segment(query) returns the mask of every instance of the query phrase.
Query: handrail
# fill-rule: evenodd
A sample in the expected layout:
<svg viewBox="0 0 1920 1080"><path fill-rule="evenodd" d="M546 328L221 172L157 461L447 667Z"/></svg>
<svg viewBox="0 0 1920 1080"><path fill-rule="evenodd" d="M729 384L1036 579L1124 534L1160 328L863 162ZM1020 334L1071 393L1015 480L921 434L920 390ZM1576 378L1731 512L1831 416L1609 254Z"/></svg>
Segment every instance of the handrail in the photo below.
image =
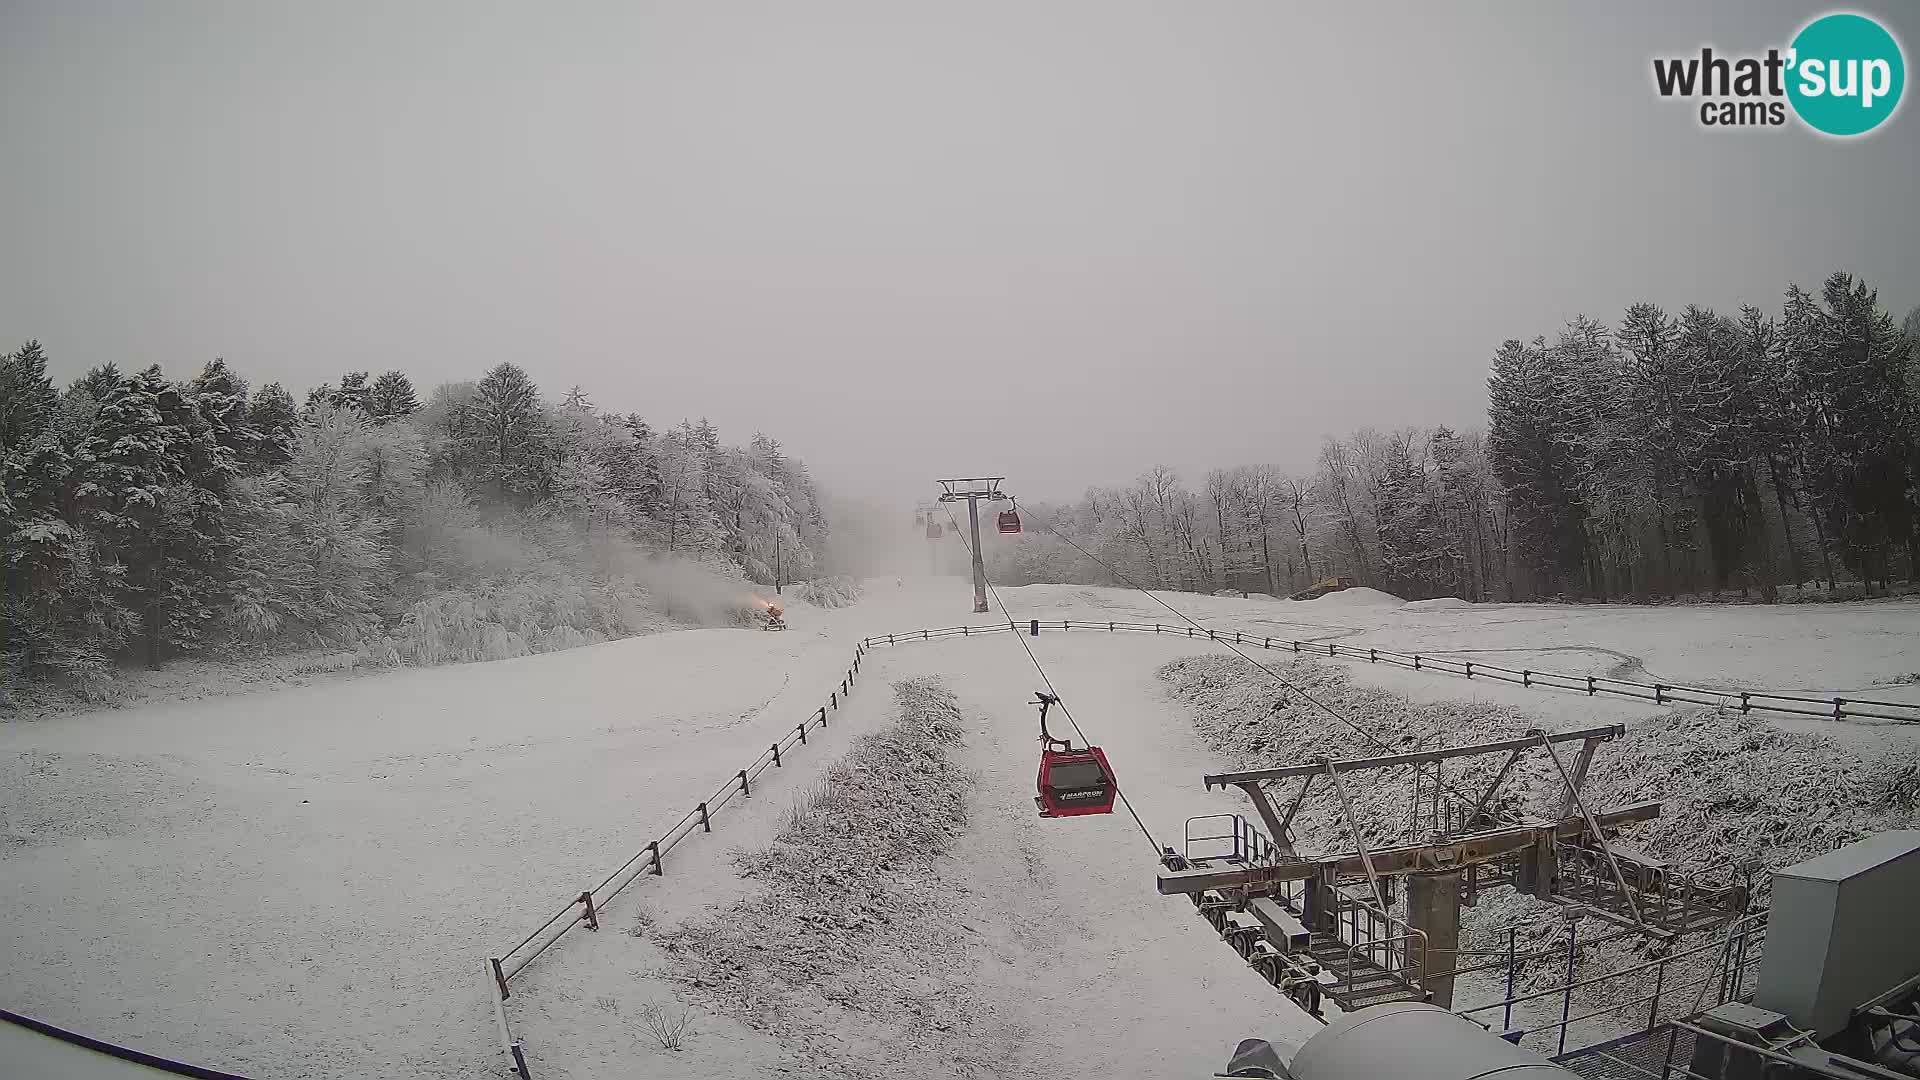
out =
<svg viewBox="0 0 1920 1080"><path fill-rule="evenodd" d="M1420 959L1423 972L1421 980L1407 979L1414 985L1424 984L1424 967L1430 945L1430 936L1424 931L1370 903L1365 898L1352 896L1340 891L1340 886L1331 886L1334 898L1334 920L1338 929L1340 913L1344 910L1355 916L1347 921L1352 933L1351 946L1364 948L1376 945L1389 945L1385 956L1389 962L1379 965L1392 971L1394 957L1390 944L1405 939L1419 940L1420 945ZM1401 952L1400 973L1404 976L1411 967L1413 958L1410 950L1403 948ZM1385 924L1387 929L1400 931L1399 935L1382 939L1373 925L1376 920ZM1360 912L1365 912L1369 919L1364 941L1358 918Z"/></svg>
<svg viewBox="0 0 1920 1080"><path fill-rule="evenodd" d="M1421 947L1420 959L1423 965L1427 955L1427 935L1414 929L1407 934L1360 943L1349 944L1347 950L1347 968L1345 980L1347 994L1350 1000L1353 993L1356 955L1382 947L1387 949L1383 962L1376 964L1383 970L1396 974L1412 988L1424 989L1424 971L1416 978L1411 950L1405 947L1401 949L1403 962L1396 973L1391 947L1396 942L1414 942L1417 934Z"/></svg>
<svg viewBox="0 0 1920 1080"><path fill-rule="evenodd" d="M1455 1010L1456 1014L1463 1016L1556 995L1664 965L1707 951L1726 948L1723 940L1715 940L1650 961L1579 980L1565 985L1513 996L1491 1003ZM1729 928L1729 937L1750 933L1756 929L1764 929L1767 913L1763 912L1740 919ZM1762 920L1757 926L1753 920Z"/></svg>

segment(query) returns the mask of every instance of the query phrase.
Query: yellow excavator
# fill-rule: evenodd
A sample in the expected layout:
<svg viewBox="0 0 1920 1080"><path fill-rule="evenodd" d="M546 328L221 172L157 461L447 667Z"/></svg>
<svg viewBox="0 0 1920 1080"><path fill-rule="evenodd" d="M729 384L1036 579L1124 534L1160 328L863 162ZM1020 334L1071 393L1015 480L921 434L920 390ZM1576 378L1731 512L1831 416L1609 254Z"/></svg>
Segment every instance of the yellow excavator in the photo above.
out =
<svg viewBox="0 0 1920 1080"><path fill-rule="evenodd" d="M1290 600L1310 600L1329 593L1354 587L1357 583L1351 576L1335 576L1321 579L1309 588L1289 596Z"/></svg>

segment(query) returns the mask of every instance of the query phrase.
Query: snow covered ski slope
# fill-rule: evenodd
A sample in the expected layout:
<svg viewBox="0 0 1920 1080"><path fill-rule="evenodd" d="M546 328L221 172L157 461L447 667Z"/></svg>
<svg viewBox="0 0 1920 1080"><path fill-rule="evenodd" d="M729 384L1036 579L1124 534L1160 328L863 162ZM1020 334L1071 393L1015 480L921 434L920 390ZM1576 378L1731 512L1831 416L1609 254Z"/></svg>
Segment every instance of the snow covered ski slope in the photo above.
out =
<svg viewBox="0 0 1920 1080"><path fill-rule="evenodd" d="M397 672L365 679L0 727L1 945L12 959L0 1006L171 1057L260 1077L472 1077L502 1070L477 961L517 941L570 895L600 878L816 705L861 636L1003 617L973 616L963 581L871 582L865 603L835 612L794 605L786 634L717 630L663 634L490 664ZM941 955L964 957L964 972L874 971L905 1002L967 991L1007 1054L1005 1076L1081 1070L1144 1076L1204 1076L1242 1036L1299 1037L1308 1023L1222 947L1183 902L1154 895L1152 850L1127 815L1041 822L1032 809L1035 671L1010 635L869 654L861 688L821 746L810 746L687 847L665 878L637 883L604 916L600 934L573 934L515 982L515 1022L541 1078L636 1074L704 1078L887 1052L894 1036L857 1025L836 1003L754 1024L707 1009L641 924L669 928L754 894L728 854L773 843L795 804L860 737L891 723L893 681L940 675L963 711L970 820L935 879L917 883L954 905ZM1659 678L1919 700L1920 604L1905 601L1785 608L1432 607L1336 594L1306 603L1169 595L1167 600L1203 623L1382 647L1467 650L1567 671L1644 671ZM1175 844L1187 816L1240 808L1198 782L1217 767L1152 675L1164 661L1218 648L1170 637L1044 634L1030 643L1091 738L1103 745L1154 838ZM1495 698L1558 723L1647 714L1652 708L1356 665L1352 677L1414 696ZM1013 618L1173 619L1138 592L1062 586L1001 590ZM643 1028L648 1005L697 1008L684 1050L662 1050ZM1915 732L1845 725L1865 738L1904 739Z"/></svg>

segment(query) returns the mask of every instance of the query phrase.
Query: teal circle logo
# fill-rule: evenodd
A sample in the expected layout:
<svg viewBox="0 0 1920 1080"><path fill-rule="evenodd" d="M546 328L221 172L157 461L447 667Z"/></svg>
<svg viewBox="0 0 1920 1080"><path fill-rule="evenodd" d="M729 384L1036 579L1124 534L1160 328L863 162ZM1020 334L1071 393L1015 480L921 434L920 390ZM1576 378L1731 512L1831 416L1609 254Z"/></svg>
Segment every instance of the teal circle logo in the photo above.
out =
<svg viewBox="0 0 1920 1080"><path fill-rule="evenodd" d="M1853 13L1840 13L1823 16L1802 28L1791 44L1792 56L1787 95L1797 115L1812 128L1828 135L1845 137L1865 134L1885 122L1898 107L1904 86L1904 59L1897 40L1875 20Z"/></svg>

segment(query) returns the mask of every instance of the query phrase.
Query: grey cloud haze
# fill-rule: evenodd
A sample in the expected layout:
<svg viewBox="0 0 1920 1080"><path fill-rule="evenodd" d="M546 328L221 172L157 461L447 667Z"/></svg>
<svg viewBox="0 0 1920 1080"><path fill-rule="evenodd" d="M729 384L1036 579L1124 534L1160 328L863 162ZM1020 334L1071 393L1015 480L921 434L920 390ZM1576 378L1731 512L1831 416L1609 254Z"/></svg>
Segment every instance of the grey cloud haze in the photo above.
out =
<svg viewBox="0 0 1920 1080"><path fill-rule="evenodd" d="M1068 494L1166 462L1188 473L1249 460L1305 468L1322 435L1361 426L1482 422L1486 362L1502 338L1548 333L1580 310L1612 322L1632 300L1774 307L1789 280L1812 286L1835 268L1863 273L1897 313L1920 301L1920 118L1911 104L1879 135L1842 145L1799 130L1715 133L1651 90L1651 56L1781 44L1819 5L1081 3L610 5L5 3L0 21L0 345L40 337L64 379L105 360L186 373L219 354L257 382L278 378L298 392L349 369L402 367L423 389L511 359L554 394L580 383L602 404L665 422L706 414L736 441L760 427L782 438L835 491L918 493L934 476L992 470L1023 495ZM1913 63L1920 7L1865 3L1904 39Z"/></svg>

